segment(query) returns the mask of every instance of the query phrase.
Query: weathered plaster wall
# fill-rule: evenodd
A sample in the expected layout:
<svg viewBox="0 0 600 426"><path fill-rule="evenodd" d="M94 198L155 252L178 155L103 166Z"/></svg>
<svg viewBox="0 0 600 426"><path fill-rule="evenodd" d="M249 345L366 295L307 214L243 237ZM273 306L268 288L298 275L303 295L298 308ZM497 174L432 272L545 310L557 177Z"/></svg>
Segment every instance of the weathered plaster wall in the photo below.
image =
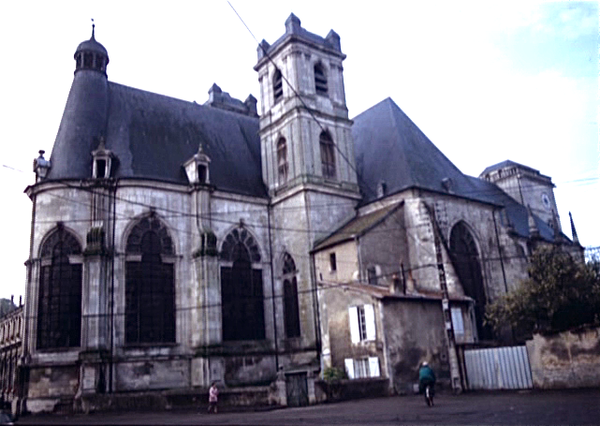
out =
<svg viewBox="0 0 600 426"><path fill-rule="evenodd" d="M413 392L413 384L418 383L418 371L420 363L424 361L429 362L435 372L439 382L448 384L450 379L448 356L445 341L445 332L441 301L411 300L402 299L394 300L386 299L383 303L383 314L382 319L385 335L386 354L390 377L395 391L401 394Z"/></svg>
<svg viewBox="0 0 600 426"><path fill-rule="evenodd" d="M534 335L533 339L526 342L527 349L529 356L534 387L542 389L553 389L588 387L600 387L600 327L572 331L564 332L548 336Z"/></svg>
<svg viewBox="0 0 600 426"><path fill-rule="evenodd" d="M324 285L320 287L319 295L321 304L321 324L323 331L323 362L325 367L345 368L344 359L349 358L355 359L367 357L379 357L380 374L385 378L386 367L383 355L383 339L381 317L379 300L365 292L357 290L351 286L345 287ZM372 341L363 341L352 344L348 308L354 306L364 305L371 304L374 308L376 339Z"/></svg>

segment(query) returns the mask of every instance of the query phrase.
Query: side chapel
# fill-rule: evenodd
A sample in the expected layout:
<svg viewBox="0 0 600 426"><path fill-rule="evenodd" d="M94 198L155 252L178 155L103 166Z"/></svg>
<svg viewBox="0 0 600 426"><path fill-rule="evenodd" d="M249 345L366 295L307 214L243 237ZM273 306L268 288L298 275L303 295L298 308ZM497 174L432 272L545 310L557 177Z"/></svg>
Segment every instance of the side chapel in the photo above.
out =
<svg viewBox="0 0 600 426"><path fill-rule="evenodd" d="M456 359L449 347L510 338L495 335L482 323L486 305L515 286L526 274L527 258L539 244L557 244L580 255L582 251L574 231L572 241L561 232L551 179L532 168L508 161L489 167L477 178L461 174L389 97L351 120L346 106L340 38L333 30L324 37L306 31L293 13L286 21L284 35L272 44L261 42L256 67L260 92L260 112L253 96L237 101L214 83L203 106L108 81L109 52L93 36L76 47L74 78L50 158L42 150L34 163L36 182L25 189L33 204L31 248L27 266L27 290L21 367L24 377L23 397L30 412L51 411L62 401L102 394L205 389L217 380L226 388L281 386L272 403L302 405L315 402L315 380L329 367L344 368L350 378L386 378L390 392L409 388L419 361L427 358L448 382L456 379ZM448 338L446 310L452 317L453 335Z"/></svg>

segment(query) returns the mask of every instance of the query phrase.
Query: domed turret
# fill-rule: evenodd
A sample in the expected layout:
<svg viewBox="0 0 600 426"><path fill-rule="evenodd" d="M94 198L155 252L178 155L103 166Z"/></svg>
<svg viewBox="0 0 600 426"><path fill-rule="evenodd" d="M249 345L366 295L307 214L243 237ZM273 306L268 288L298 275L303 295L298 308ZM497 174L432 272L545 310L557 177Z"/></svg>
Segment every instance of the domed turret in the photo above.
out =
<svg viewBox="0 0 600 426"><path fill-rule="evenodd" d="M107 51L104 46L95 40L95 25L93 25L92 34L90 39L79 44L74 56L76 63L76 73L81 70L94 70L106 75L106 68L109 60Z"/></svg>

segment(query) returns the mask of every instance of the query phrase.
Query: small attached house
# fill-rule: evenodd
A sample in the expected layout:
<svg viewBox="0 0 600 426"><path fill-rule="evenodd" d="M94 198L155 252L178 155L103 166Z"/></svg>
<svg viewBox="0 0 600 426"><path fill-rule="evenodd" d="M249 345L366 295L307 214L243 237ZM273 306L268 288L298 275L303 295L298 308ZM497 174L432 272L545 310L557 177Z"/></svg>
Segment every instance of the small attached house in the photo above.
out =
<svg viewBox="0 0 600 426"><path fill-rule="evenodd" d="M323 368L333 367L345 369L349 379L387 379L388 392L405 393L412 392L420 362L426 360L432 364L442 382L450 382L450 366L441 292L417 285L410 268L406 240L402 239L406 206L400 201L357 216L345 224L336 232L317 244L314 254L318 284ZM450 309L456 345L473 343L476 335L472 299L454 290L450 295Z"/></svg>

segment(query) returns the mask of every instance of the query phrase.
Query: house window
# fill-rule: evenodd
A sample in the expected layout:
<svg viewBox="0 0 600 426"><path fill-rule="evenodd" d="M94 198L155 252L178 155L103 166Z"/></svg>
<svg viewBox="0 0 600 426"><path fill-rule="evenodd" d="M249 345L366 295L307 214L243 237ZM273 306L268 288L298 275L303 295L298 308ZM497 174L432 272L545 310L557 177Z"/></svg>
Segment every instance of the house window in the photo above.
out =
<svg viewBox="0 0 600 426"><path fill-rule="evenodd" d="M337 270L336 254L337 253L333 252L329 254L330 271L332 271L332 272Z"/></svg>
<svg viewBox="0 0 600 426"><path fill-rule="evenodd" d="M81 247L76 238L62 227L58 227L43 244L41 252L41 265L38 299L37 336L37 349L50 349L74 347L80 346L81 328L82 269L82 263L73 263L72 255L81 255Z"/></svg>
<svg viewBox="0 0 600 426"><path fill-rule="evenodd" d="M224 341L249 340L263 340L265 336L264 305L261 260L259 248L252 235L245 228L236 228L224 240L221 250L221 266L222 329Z"/></svg>
<svg viewBox="0 0 600 426"><path fill-rule="evenodd" d="M452 307L451 309L451 313L453 328L455 335L460 336L464 335L465 334L463 318L462 313L462 311L460 307Z"/></svg>
<svg viewBox="0 0 600 426"><path fill-rule="evenodd" d="M376 331L373 305L369 304L349 307L349 322L351 338L351 342L355 344L366 341L373 341L376 337Z"/></svg>
<svg viewBox="0 0 600 426"><path fill-rule="evenodd" d="M324 131L320 136L320 148L322 168L322 175L326 178L334 179L336 176L335 160L334 151L335 149L333 141L329 133Z"/></svg>
<svg viewBox="0 0 600 426"><path fill-rule="evenodd" d="M278 68L275 72L273 79L273 83L274 103L275 103L279 102L283 97L283 80L281 71Z"/></svg>
<svg viewBox="0 0 600 426"><path fill-rule="evenodd" d="M127 344L146 344L169 343L175 342L175 287L174 264L165 262L165 258L174 254L172 242L165 225L156 216L149 216L139 221L132 230L127 241L126 253L128 258L136 258L126 261L125 305L125 339Z"/></svg>
<svg viewBox="0 0 600 426"><path fill-rule="evenodd" d="M320 62L314 66L314 71L315 85L316 93L320 95L326 96L328 92L327 80L326 71L324 67Z"/></svg>
<svg viewBox="0 0 600 426"><path fill-rule="evenodd" d="M378 284L378 280L377 271L376 267L372 266L367 269L368 281L369 284L372 285L376 285Z"/></svg>
<svg viewBox="0 0 600 426"><path fill-rule="evenodd" d="M285 253L284 258L283 274L284 280L284 317L286 336L288 338L300 337L300 324L298 299L297 280L296 276L297 272L295 262L289 253Z"/></svg>
<svg viewBox="0 0 600 426"><path fill-rule="evenodd" d="M288 173L287 147L286 139L281 137L277 143L277 157L278 171L279 183L283 183L287 181Z"/></svg>
<svg viewBox="0 0 600 426"><path fill-rule="evenodd" d="M355 359L347 358L344 361L349 380L350 379L371 378L376 377L380 377L379 361L378 357L368 357L364 358Z"/></svg>

